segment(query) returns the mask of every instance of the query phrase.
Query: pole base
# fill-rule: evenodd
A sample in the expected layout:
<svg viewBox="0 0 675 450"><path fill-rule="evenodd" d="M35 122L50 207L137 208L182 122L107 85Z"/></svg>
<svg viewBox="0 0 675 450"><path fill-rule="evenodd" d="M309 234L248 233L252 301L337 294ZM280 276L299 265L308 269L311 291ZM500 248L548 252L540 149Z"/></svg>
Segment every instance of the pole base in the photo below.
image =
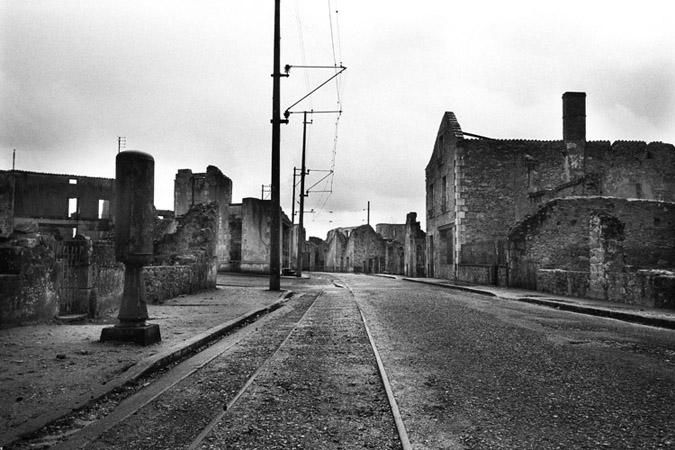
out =
<svg viewBox="0 0 675 450"><path fill-rule="evenodd" d="M101 334L100 341L103 342L113 341L120 342L130 342L144 346L154 344L161 341L160 329L158 324L148 324L140 326L122 326L118 325L110 327L103 328Z"/></svg>

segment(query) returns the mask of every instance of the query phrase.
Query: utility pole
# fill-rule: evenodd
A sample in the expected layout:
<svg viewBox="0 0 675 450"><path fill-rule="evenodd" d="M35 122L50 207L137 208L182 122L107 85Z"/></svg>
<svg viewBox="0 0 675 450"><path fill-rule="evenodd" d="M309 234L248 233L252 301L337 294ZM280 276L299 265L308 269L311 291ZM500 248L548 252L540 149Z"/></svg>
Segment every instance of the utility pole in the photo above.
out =
<svg viewBox="0 0 675 450"><path fill-rule="evenodd" d="M13 149L13 153L12 166L12 171L16 170L15 169L16 152L16 149Z"/></svg>
<svg viewBox="0 0 675 450"><path fill-rule="evenodd" d="M299 224L297 257L297 267L296 276L301 278L302 272L304 237L303 229L304 225L304 207L305 187L306 163L305 164L306 146L306 128L308 123L307 120L307 111L304 111L303 116L303 134L302 155L301 164L300 187Z"/></svg>
<svg viewBox="0 0 675 450"><path fill-rule="evenodd" d="M292 225L294 225L295 207L295 190L296 184L295 182L297 169L295 166L293 169L293 176L292 197L292 210L291 219Z"/></svg>
<svg viewBox="0 0 675 450"><path fill-rule="evenodd" d="M275 0L274 20L273 67L273 76L272 135L271 181L271 197L272 203L271 212L272 216L271 225L270 271L269 290L274 291L280 291L280 250L281 228L280 205L280 126L282 122L280 114L280 80L281 76L280 67L280 0Z"/></svg>
<svg viewBox="0 0 675 450"><path fill-rule="evenodd" d="M369 226L370 222L370 201L368 201L367 206L367 223Z"/></svg>

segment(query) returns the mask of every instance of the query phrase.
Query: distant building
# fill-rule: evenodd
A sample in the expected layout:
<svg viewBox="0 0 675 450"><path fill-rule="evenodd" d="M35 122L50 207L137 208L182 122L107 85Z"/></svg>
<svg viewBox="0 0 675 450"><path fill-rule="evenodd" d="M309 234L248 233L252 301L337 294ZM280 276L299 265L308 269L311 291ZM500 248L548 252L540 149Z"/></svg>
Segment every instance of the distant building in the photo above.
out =
<svg viewBox="0 0 675 450"><path fill-rule="evenodd" d="M404 267L403 272L406 276L413 277L424 277L426 261L425 255L426 235L421 229L420 224L416 219L418 215L414 212L409 212L406 218L404 241Z"/></svg>
<svg viewBox="0 0 675 450"><path fill-rule="evenodd" d="M216 253L219 271L236 271L269 273L271 234L271 219L272 211L271 201L254 198L244 198L241 203L232 203L232 181L215 166L208 166L205 173L194 173L189 169L181 169L177 172L174 185L174 201L175 215L179 217L186 213L191 206L214 202L218 205L217 238ZM282 267L290 267L292 255L297 254L297 250L291 249L292 230L290 220L281 210L281 261Z"/></svg>
<svg viewBox="0 0 675 450"><path fill-rule="evenodd" d="M585 93L568 92L563 95L563 140L554 141L490 139L463 132L454 114L450 111L444 114L426 171L427 239L427 276L479 283L519 286L562 293L563 289L549 285L550 278L541 271L555 268L555 263L530 259L525 265L520 261L518 276L510 270L508 251L517 242L531 242L529 237L522 238L523 222L551 210L550 202L562 198L606 197L651 200L672 209L675 198L675 149L672 144L629 141L586 141ZM575 266L582 271L585 285L590 285L590 250L586 244L589 238L574 235L575 225L562 220L556 225L562 238L548 244L553 251L577 255L583 263ZM642 211L638 203L630 202L623 204L618 219L622 223ZM670 248L661 260L659 268L675 267L675 254ZM572 219L587 222L598 219L591 215ZM620 272L630 278L631 268L625 267ZM537 233L530 221L527 233ZM593 297L599 297L597 291L586 289ZM644 251L657 251L651 246Z"/></svg>
<svg viewBox="0 0 675 450"><path fill-rule="evenodd" d="M59 239L71 239L77 234L100 240L112 231L112 211L115 196L114 179L83 176L45 173L15 170L0 171L0 237L8 237L14 229L36 228L35 230L55 235Z"/></svg>

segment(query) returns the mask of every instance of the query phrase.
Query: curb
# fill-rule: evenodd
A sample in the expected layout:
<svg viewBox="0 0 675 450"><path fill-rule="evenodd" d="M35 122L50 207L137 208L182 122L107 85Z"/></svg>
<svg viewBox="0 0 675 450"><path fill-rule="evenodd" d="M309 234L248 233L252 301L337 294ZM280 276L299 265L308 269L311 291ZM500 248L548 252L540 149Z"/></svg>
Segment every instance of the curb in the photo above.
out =
<svg viewBox="0 0 675 450"><path fill-rule="evenodd" d="M113 391L167 366L199 348L206 345L234 329L247 323L255 321L259 316L267 314L281 307L295 292L287 291L281 295L279 299L267 306L250 311L236 318L207 330L173 346L162 352L139 361L124 372L102 385L98 385L86 394L81 396L69 405L53 411L34 420L25 423L15 428L2 438L0 449L34 433L53 422L98 400Z"/></svg>
<svg viewBox="0 0 675 450"><path fill-rule="evenodd" d="M436 283L438 282L427 281L402 277L403 280L418 283L436 286L458 290L479 294L493 297L497 297L497 295L489 291L482 290L468 287L446 284Z"/></svg>
<svg viewBox="0 0 675 450"><path fill-rule="evenodd" d="M675 320L664 318L645 316L637 314L621 311L578 305L561 302L529 298L514 298L516 301L544 306L561 310L601 317L609 318L632 323L662 328L666 329L675 330Z"/></svg>
<svg viewBox="0 0 675 450"><path fill-rule="evenodd" d="M489 291L467 287L413 279L402 277L403 280L413 282L436 286L469 292L492 297L496 297L500 299L528 303L555 309L613 319L636 324L645 325L667 329L675 330L675 320L666 318L653 317L627 312L568 303L551 300L539 299L524 297L503 297Z"/></svg>

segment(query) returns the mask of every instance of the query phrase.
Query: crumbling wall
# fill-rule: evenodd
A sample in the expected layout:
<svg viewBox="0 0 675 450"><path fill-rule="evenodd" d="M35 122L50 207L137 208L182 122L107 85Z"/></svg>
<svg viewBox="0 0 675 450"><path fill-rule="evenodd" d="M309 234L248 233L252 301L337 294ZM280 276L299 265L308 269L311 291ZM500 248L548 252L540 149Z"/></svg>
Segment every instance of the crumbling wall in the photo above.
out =
<svg viewBox="0 0 675 450"><path fill-rule="evenodd" d="M215 256L216 242L216 233L218 217L218 205L213 202L206 204L197 204L192 206L186 214L176 218L177 223L175 233L167 234L154 244L154 260L153 265L144 267L146 291L146 295L149 302L158 302L179 294L196 292L200 290L216 288L217 260Z"/></svg>
<svg viewBox="0 0 675 450"><path fill-rule="evenodd" d="M10 172L4 171L0 171L0 238L4 238L9 237L13 230L14 206L14 179Z"/></svg>
<svg viewBox="0 0 675 450"><path fill-rule="evenodd" d="M40 231L69 238L73 235L73 228L81 235L85 235L93 239L99 239L110 231L112 223L110 215L114 202L114 179L21 171L14 171L0 171L0 178L11 178L14 187L13 202L13 212L14 224L32 222L38 223ZM5 190L0 182L0 189ZM68 211L72 207L74 211Z"/></svg>
<svg viewBox="0 0 675 450"><path fill-rule="evenodd" d="M305 243L305 249L303 265L303 270L312 271L321 271L325 270L325 258L327 251L327 245L323 240L317 237L310 237Z"/></svg>
<svg viewBox="0 0 675 450"><path fill-rule="evenodd" d="M345 265L345 270L349 272L363 272L368 273L379 272L383 269L385 256L384 252L385 248L384 241L375 231L370 225L362 225L352 230L350 234L344 251Z"/></svg>
<svg viewBox="0 0 675 450"><path fill-rule="evenodd" d="M668 273L675 267L675 204L648 200L636 200L597 196L556 199L546 204L537 213L514 226L509 237L509 285L566 295L583 296L628 303L652 305L668 303L658 299L667 296L658 286L668 286L665 275L648 276L647 272Z"/></svg>
<svg viewBox="0 0 675 450"><path fill-rule="evenodd" d="M404 247L403 243L392 239L384 239L382 245L384 252L384 260L383 264L379 269L380 272L391 274L403 274L404 270Z"/></svg>
<svg viewBox="0 0 675 450"><path fill-rule="evenodd" d="M414 212L409 212L406 217L404 244L404 266L403 270L405 275L411 277L425 277L425 267L426 263L424 250L426 237L425 233L421 230L420 223L416 220L417 214Z"/></svg>
<svg viewBox="0 0 675 450"><path fill-rule="evenodd" d="M339 228L329 230L327 235L326 244L327 247L325 261L325 270L331 272L341 272L345 270L344 253L348 238L343 230Z"/></svg>
<svg viewBox="0 0 675 450"><path fill-rule="evenodd" d="M59 285L58 272L58 264L55 257L53 236L34 234L32 235L15 235L0 245L0 325L14 325L24 323L50 320L58 313L58 303L57 292Z"/></svg>
<svg viewBox="0 0 675 450"><path fill-rule="evenodd" d="M218 260L219 269L224 270L228 269L230 265L230 248L231 240L230 231L229 210L232 197L232 181L216 167L209 165L205 173L194 173L189 169L182 169L177 172L174 187L174 207L176 216L181 216L187 213L192 206L216 201L217 207L217 218L215 254Z"/></svg>
<svg viewBox="0 0 675 450"><path fill-rule="evenodd" d="M616 141L602 153L602 161L596 161L592 169L601 174L602 195L614 196L625 198L652 199L670 202L675 202L675 149L674 145L657 142L647 143L638 141Z"/></svg>
<svg viewBox="0 0 675 450"><path fill-rule="evenodd" d="M395 240L401 243L403 243L405 239L405 232L406 224L376 224L376 232L382 236L385 239Z"/></svg>
<svg viewBox="0 0 675 450"><path fill-rule="evenodd" d="M240 271L240 266L242 255L242 216L241 214L242 204L230 204L230 214L228 224L230 236L230 253L229 264L219 265L219 270L228 271Z"/></svg>

